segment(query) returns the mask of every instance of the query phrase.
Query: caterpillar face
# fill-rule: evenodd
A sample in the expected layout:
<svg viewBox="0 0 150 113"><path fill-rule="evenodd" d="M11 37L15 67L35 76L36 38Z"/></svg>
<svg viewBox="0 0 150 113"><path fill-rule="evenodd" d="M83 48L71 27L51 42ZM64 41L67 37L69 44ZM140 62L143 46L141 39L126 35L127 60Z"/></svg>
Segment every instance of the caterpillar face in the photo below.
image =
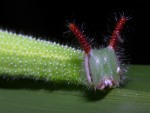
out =
<svg viewBox="0 0 150 113"><path fill-rule="evenodd" d="M108 88L114 87L118 85L120 80L120 70L117 69L121 68L119 66L118 60L114 51L111 47L106 47L108 48L99 49L101 50L96 49L92 49L90 53L89 60L89 71L91 79L92 86L93 84L95 88L98 89L102 90L108 87L110 87Z"/></svg>

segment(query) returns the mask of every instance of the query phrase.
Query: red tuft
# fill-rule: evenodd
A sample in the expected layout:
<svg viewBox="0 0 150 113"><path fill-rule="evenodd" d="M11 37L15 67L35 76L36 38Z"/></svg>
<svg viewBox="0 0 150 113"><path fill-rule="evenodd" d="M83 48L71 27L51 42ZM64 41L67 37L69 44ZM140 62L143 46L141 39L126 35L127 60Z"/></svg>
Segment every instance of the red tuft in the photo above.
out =
<svg viewBox="0 0 150 113"><path fill-rule="evenodd" d="M69 26L69 28L77 38L79 41L79 42L83 49L84 49L85 53L89 53L90 49L91 51L91 46L90 45L86 39L85 35L83 35L83 34L79 29L74 23L70 23Z"/></svg>
<svg viewBox="0 0 150 113"><path fill-rule="evenodd" d="M127 18L125 18L124 16L122 17L121 18L118 22L115 28L115 29L112 34L109 45L110 46L114 49L116 48L116 44L118 41L119 36L121 31L122 30L124 25L127 20Z"/></svg>

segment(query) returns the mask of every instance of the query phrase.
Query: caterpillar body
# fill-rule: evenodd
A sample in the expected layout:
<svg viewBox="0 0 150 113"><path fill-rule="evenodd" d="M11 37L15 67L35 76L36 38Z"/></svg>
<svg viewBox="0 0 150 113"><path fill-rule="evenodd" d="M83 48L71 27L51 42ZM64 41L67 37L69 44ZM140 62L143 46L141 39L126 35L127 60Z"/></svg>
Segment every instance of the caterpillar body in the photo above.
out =
<svg viewBox="0 0 150 113"><path fill-rule="evenodd" d="M117 41L125 21L126 21L124 16L118 23L108 46L108 47L100 49L92 49L85 37L79 29L74 23L69 23L69 28L78 39L84 51L79 50L71 47L61 45L47 41L42 40L38 40L34 38L13 33L1 30L0 31L0 76L23 77L28 77L38 79L44 79L48 81L52 81L59 82L64 81L70 83L76 84L80 84L100 90L102 90L109 87L110 88L118 86L121 81L122 70L120 64L116 55L115 48Z"/></svg>

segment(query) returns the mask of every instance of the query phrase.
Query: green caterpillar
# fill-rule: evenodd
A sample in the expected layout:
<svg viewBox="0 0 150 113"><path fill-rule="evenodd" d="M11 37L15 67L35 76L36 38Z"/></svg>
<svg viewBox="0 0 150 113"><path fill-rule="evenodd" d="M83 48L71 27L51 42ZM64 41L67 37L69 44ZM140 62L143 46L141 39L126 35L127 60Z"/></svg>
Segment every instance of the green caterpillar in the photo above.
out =
<svg viewBox="0 0 150 113"><path fill-rule="evenodd" d="M59 82L63 81L75 84L79 84L83 85L97 89L102 90L108 87L112 88L118 86L121 81L122 77L122 73L121 66L118 61L115 51L115 47L117 39L119 34L116 34L112 36L109 46L105 48L99 49L91 49L87 42L82 44L84 51L78 50L77 49L61 45L47 41L42 40L38 40L34 38L27 36L20 35L5 31L0 30L0 76L4 76L6 75L12 77L20 78L26 77L39 79L43 79L49 81ZM77 38L83 37L83 41L85 39L81 33L72 22L69 26L70 30L74 33ZM126 18L122 18L118 23L125 24L121 22ZM119 33L122 28L116 32ZM79 42L82 43L79 38Z"/></svg>

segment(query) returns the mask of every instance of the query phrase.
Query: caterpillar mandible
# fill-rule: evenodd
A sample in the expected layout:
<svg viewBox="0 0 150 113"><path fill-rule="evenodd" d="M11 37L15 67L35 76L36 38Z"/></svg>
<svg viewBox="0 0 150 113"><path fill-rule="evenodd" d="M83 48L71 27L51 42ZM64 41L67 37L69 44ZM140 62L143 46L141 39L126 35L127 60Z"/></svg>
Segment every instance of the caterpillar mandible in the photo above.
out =
<svg viewBox="0 0 150 113"><path fill-rule="evenodd" d="M93 49L87 40L85 36L73 22L68 25L69 29L77 38L84 51L80 50L70 47L61 45L54 42L39 40L31 37L0 30L0 76L5 76L16 77L26 77L40 79L44 79L48 81L61 82L62 81L75 84L79 84L99 90L103 90L107 88L112 88L118 86L122 81L124 73L123 72L115 51L119 36L127 19L126 17L122 16L118 22L112 34L109 44L106 48L97 49Z"/></svg>

